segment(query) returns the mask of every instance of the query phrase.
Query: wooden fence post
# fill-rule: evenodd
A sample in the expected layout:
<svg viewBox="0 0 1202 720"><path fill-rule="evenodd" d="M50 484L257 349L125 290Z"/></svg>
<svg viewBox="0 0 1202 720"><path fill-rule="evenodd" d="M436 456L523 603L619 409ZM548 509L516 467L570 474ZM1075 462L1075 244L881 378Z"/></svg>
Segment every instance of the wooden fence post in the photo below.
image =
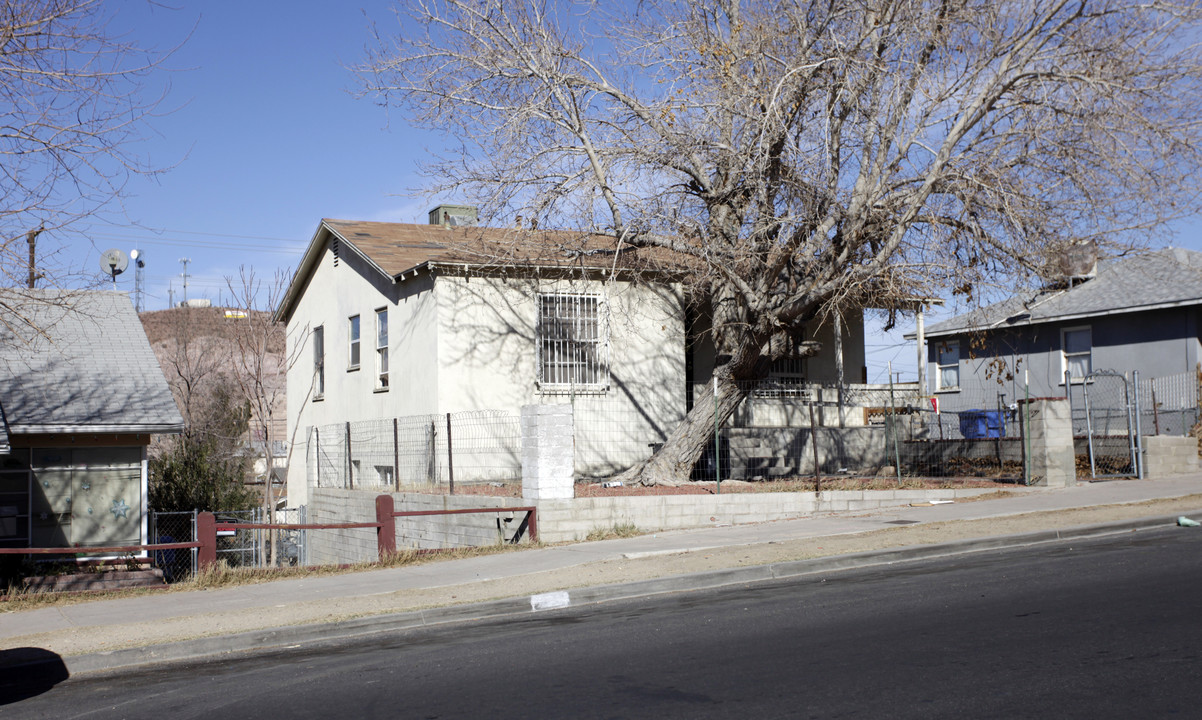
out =
<svg viewBox="0 0 1202 720"><path fill-rule="evenodd" d="M394 501L391 495L383 495L376 496L376 522L381 524L377 529L379 561L384 561L391 555L396 554L396 540L394 510Z"/></svg>
<svg viewBox="0 0 1202 720"><path fill-rule="evenodd" d="M198 550L197 559L199 568L202 572L209 567L216 564L216 522L213 513L207 511L198 513L196 521L197 540L200 544Z"/></svg>

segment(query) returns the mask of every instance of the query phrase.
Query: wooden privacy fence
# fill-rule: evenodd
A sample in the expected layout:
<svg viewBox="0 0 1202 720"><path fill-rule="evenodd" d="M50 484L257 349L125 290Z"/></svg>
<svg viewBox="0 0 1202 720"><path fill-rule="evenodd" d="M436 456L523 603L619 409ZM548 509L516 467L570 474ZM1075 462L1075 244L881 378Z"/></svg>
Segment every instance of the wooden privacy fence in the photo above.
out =
<svg viewBox="0 0 1202 720"><path fill-rule="evenodd" d="M528 513L511 542L516 542L526 531L533 542L538 540L536 506L410 511L396 511L391 495L378 495L375 502L375 521L354 523L242 523L218 522L211 511L198 513L196 525L197 540L193 542L166 543L125 546L42 548L0 548L0 555L35 555L122 554L175 549L198 549L198 566L203 569L217 563L217 532L254 529L273 530L324 530L373 528L377 529L378 558L383 560L396 552L396 535L395 518L463 514L523 512Z"/></svg>

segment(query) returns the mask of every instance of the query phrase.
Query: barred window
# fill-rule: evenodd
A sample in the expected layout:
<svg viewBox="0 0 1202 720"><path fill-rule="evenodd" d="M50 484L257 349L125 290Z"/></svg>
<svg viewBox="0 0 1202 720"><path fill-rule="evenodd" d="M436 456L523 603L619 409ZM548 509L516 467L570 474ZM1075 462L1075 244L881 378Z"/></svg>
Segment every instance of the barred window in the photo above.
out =
<svg viewBox="0 0 1202 720"><path fill-rule="evenodd" d="M608 383L607 357L608 351L602 304L599 296L576 294L540 294L538 300L537 339L538 383L543 386L580 387L602 388Z"/></svg>

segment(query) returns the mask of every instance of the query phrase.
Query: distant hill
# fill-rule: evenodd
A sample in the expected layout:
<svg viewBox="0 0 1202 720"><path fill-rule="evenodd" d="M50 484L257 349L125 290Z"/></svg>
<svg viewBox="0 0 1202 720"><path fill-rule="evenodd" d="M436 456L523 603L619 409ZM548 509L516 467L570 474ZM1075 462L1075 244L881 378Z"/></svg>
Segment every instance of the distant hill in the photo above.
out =
<svg viewBox="0 0 1202 720"><path fill-rule="evenodd" d="M233 358L237 348L237 332L249 319L235 316L239 311L229 308L211 307L207 308L173 308L165 310L143 312L139 316L151 345L167 380L175 393L178 404L182 404L178 390L180 378L176 368L181 356L181 342L186 340L191 349L192 361L197 364L214 363L218 371L228 376L234 376L239 369ZM267 367L275 368L270 385L278 394L279 411L273 424L273 436L278 440L286 440L286 410L284 398L285 374L283 333L279 333L277 340L269 349ZM254 311L251 320L267 320L270 313ZM187 420L186 408L180 408Z"/></svg>
<svg viewBox="0 0 1202 720"><path fill-rule="evenodd" d="M210 307L212 308L173 308L164 310L143 312L139 315L150 343L154 345L164 341L177 339L180 333L187 328L196 336L222 338L233 342L238 324L246 320L228 317L226 313L236 313L243 312L230 308ZM278 347L272 347L271 352L283 355L284 349L282 341ZM266 319L268 312L250 311L255 317Z"/></svg>

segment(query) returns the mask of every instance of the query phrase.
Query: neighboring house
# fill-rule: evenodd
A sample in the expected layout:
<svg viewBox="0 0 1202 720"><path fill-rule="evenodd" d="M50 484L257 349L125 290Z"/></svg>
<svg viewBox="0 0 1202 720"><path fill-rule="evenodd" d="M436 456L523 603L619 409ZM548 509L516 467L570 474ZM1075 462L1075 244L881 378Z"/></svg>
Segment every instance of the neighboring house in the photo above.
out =
<svg viewBox="0 0 1202 720"><path fill-rule="evenodd" d="M930 388L945 409L964 405L956 399L962 395L970 406L1001 392L1012 400L1024 396L1024 377L1029 379L1031 396L1064 396L1066 372L1074 383L1093 371L1110 370L1125 373L1136 370L1143 380L1195 372L1202 357L1199 315L1202 308L1202 253L1173 248L1100 262L1094 271L1082 277L1067 278L1055 286L1017 294L1010 299L934 324L925 330Z"/></svg>
<svg viewBox="0 0 1202 720"><path fill-rule="evenodd" d="M0 405L4 412L0 438L8 440L0 452L0 545L8 547L46 547L132 545L147 543L147 448L151 434L180 432L184 424L127 293L106 291L59 291L9 288L0 290Z"/></svg>
<svg viewBox="0 0 1202 720"><path fill-rule="evenodd" d="M715 355L707 340L705 311L692 309L678 277L645 249L623 248L614 259L612 240L560 232L462 226L446 221L464 208L444 206L431 211L430 225L322 220L276 313L288 326L288 356L299 358L288 370L288 438L299 449L311 444L313 428L357 421L482 410L518 411L522 405L570 401L576 405L577 473L599 474L623 468L645 457L689 411L693 386L710 378ZM834 359L829 354L780 364L777 375L781 383L834 382ZM864 370L863 323L859 309L844 316L843 360L859 379ZM294 506L306 503L311 462L296 457L289 464L289 500ZM384 478L396 468L354 468ZM829 338L830 327L821 327L804 339Z"/></svg>

